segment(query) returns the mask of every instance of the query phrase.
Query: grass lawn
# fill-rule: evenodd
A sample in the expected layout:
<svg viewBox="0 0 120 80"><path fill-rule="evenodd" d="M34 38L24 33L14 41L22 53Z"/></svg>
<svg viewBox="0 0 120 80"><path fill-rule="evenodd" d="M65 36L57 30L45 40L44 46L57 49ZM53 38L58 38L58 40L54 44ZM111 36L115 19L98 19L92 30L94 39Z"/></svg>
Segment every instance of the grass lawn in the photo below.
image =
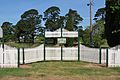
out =
<svg viewBox="0 0 120 80"><path fill-rule="evenodd" d="M63 62L58 61L54 62L44 62L34 63L20 66L22 67L18 69L0 69L0 80L108 80L106 79L113 80L120 80L120 68L107 68L97 64L88 63L84 62Z"/></svg>

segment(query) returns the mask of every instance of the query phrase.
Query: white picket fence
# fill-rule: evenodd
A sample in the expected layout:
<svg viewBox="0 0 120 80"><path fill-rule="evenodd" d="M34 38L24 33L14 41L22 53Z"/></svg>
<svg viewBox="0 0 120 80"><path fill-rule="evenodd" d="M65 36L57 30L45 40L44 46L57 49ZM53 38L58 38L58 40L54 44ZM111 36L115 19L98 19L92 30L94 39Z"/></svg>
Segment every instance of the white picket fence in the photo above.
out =
<svg viewBox="0 0 120 80"><path fill-rule="evenodd" d="M100 49L98 48L90 48L83 45L80 45L80 60L83 61L89 62L98 63L100 62ZM106 49L101 49L101 63L104 64L106 63Z"/></svg>
<svg viewBox="0 0 120 80"><path fill-rule="evenodd" d="M67 48L63 48L63 60L78 60L78 47L69 47Z"/></svg>
<svg viewBox="0 0 120 80"><path fill-rule="evenodd" d="M45 56L45 60L61 60L61 47L46 47L45 50L46 51Z"/></svg>
<svg viewBox="0 0 120 80"><path fill-rule="evenodd" d="M25 63L30 63L39 61L43 61L44 59L44 55L43 57L44 53L43 55L44 51L44 45L43 44L38 47L34 48L28 48L24 49L24 53L25 57L24 55L25 59ZM20 51L20 62L22 65L23 61L23 54L21 53L23 53L21 48Z"/></svg>
<svg viewBox="0 0 120 80"><path fill-rule="evenodd" d="M61 56L62 58L62 60L78 60L78 47L63 47L62 51L63 51L61 55L61 47L46 47L45 50L45 55L44 52L44 45L42 45L36 48L28 48L24 49L25 59L24 63L25 62L26 63L30 63L39 61L43 61L45 56L45 60L61 60ZM80 45L80 56L79 56L81 61L91 62L95 63L99 63L99 53L100 55L99 50L98 48L93 49L95 48L89 48L82 45ZM101 52L101 63L106 63L106 49L102 49ZM20 62L21 64L23 63L23 59L22 48L20 51Z"/></svg>
<svg viewBox="0 0 120 80"><path fill-rule="evenodd" d="M5 49L4 52L2 47L0 47L0 68L17 68L17 64L18 66L17 61L18 60L17 53L17 49L15 48L8 49L5 45Z"/></svg>
<svg viewBox="0 0 120 80"><path fill-rule="evenodd" d="M36 62L39 61L43 61L45 57L45 60L61 60L61 56L62 56L62 60L78 60L78 58L79 56L80 61L83 61L95 63L100 63L100 49L96 48L89 48L85 46L81 45L80 46L80 55L78 56L78 47L63 47L62 51L63 50L62 55L61 53L61 47L46 47L45 50L45 55L44 52L44 46L43 44L35 48L25 48L24 51L24 62L23 59L23 51L24 50L20 49L20 64L23 64L23 62L28 63ZM18 50L17 48L13 48L5 45L5 47L4 52L2 48L0 48L0 68L17 68L18 66ZM120 67L120 49L117 49L112 48L108 49L108 67ZM106 64L106 49L101 49L101 62L102 64Z"/></svg>
<svg viewBox="0 0 120 80"><path fill-rule="evenodd" d="M118 47L110 48L108 51L109 54L108 55L108 67L120 67L120 46L116 46Z"/></svg>

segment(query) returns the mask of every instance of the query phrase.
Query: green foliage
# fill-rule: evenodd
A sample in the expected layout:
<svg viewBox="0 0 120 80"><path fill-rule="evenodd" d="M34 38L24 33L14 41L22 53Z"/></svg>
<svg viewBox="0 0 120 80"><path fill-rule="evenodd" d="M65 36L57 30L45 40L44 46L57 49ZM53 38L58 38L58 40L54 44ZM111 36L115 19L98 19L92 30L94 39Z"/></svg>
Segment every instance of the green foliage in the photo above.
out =
<svg viewBox="0 0 120 80"><path fill-rule="evenodd" d="M30 42L34 43L34 40L37 32L38 33L40 30L40 26L42 15L39 15L38 11L34 9L30 9L32 10L29 10L25 12L21 15L21 20L17 22L19 23L16 24L15 35L16 37L19 42Z"/></svg>
<svg viewBox="0 0 120 80"><path fill-rule="evenodd" d="M103 45L107 47L108 47L105 34L105 25L104 27L105 19L106 12L105 8L99 8L96 12L96 13L94 17L95 17L94 20L96 21L94 25L93 23L92 34L94 46L95 47L102 47ZM86 30L85 28L85 30L83 34L84 34L83 38L84 36L83 40L84 44L88 46L89 46L89 44L90 38L89 40L90 35L89 30L89 25Z"/></svg>
<svg viewBox="0 0 120 80"><path fill-rule="evenodd" d="M83 19L77 12L76 10L69 9L69 11L65 16L66 21L65 19L66 23L65 24L65 29L67 29L69 31L76 31L79 27L80 24ZM73 38L67 38L66 45L69 46L73 46L73 45L75 41L75 39Z"/></svg>
<svg viewBox="0 0 120 80"><path fill-rule="evenodd" d="M66 20L66 24L65 28L70 31L74 31L74 30L78 29L78 25L80 25L80 23L83 19L77 12L76 10L69 9L69 11L65 16Z"/></svg>
<svg viewBox="0 0 120 80"><path fill-rule="evenodd" d="M104 20L105 22L105 16L106 12L105 8L101 8L99 9L98 9L94 17L96 17L93 19L97 21L98 20Z"/></svg>
<svg viewBox="0 0 120 80"><path fill-rule="evenodd" d="M25 11L21 16L21 18L14 27L12 24L13 23L8 22L4 22L2 26L2 27L4 31L4 37L5 41L9 41L23 43L34 43L36 41L43 40L43 39L38 37L42 36L43 38L44 32L43 34L44 30L45 29L41 28L41 23L42 15L39 15L38 11L35 9L31 9L27 11ZM69 12L64 16L60 16L60 9L58 7L54 6L51 7L45 10L44 15L44 16L43 20L45 21L45 25L48 30L53 31L54 31L59 28L65 28L70 31L77 31L77 30L80 26L80 24L83 19L77 12L76 10L69 9ZM68 38L67 44L68 46L72 46L74 42L75 41L78 39L74 38L76 39L72 38ZM82 38L82 36L83 31L81 27L80 31L80 35ZM57 40L56 38L55 40ZM70 41L70 45L69 43Z"/></svg>
<svg viewBox="0 0 120 80"><path fill-rule="evenodd" d="M105 31L104 26L104 20L100 20L102 19L98 20L97 21L93 26L93 30L92 33L93 31L92 35L94 44L94 47L101 47L103 45L107 44L107 43L104 31ZM83 42L85 43L82 43L86 45L89 46L90 36L89 30L89 26L84 30L83 37Z"/></svg>
<svg viewBox="0 0 120 80"><path fill-rule="evenodd" d="M14 39L14 25L13 27L12 23L8 22L4 22L1 27L3 30L3 35L5 43L7 41L15 40Z"/></svg>
<svg viewBox="0 0 120 80"><path fill-rule="evenodd" d="M44 41L44 37L42 36L37 36L35 40L35 42L40 43L42 44Z"/></svg>
<svg viewBox="0 0 120 80"><path fill-rule="evenodd" d="M46 21L45 24L46 28L51 31L55 31L57 29L61 27L57 25L59 25L58 22L58 21L60 18L59 13L60 15L60 9L58 7L54 6L51 7L46 10L45 10L44 14L44 18L42 18Z"/></svg>
<svg viewBox="0 0 120 80"><path fill-rule="evenodd" d="M105 44L106 42L104 31L104 21L102 20L98 20L100 21L97 21L93 27L93 36L94 46L96 47L100 47L100 46Z"/></svg>
<svg viewBox="0 0 120 80"><path fill-rule="evenodd" d="M105 23L106 21L105 28L105 32L107 40L107 41L110 47L111 46L112 47L120 44L120 36L119 38L120 34L120 0L107 0L106 3L106 18Z"/></svg>
<svg viewBox="0 0 120 80"><path fill-rule="evenodd" d="M65 26L64 27L65 21L65 17L64 16L60 16L60 17L57 21L58 27L60 28L64 28Z"/></svg>
<svg viewBox="0 0 120 80"><path fill-rule="evenodd" d="M89 26L84 30L83 35L83 43L81 43L87 46L89 46L90 37L89 30Z"/></svg>

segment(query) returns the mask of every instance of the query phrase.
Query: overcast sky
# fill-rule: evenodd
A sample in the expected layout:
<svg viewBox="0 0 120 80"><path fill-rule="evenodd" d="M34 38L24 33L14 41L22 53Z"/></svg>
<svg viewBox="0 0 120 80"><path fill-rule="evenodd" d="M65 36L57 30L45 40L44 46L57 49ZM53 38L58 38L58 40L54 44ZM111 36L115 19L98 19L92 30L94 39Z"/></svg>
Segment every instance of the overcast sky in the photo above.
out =
<svg viewBox="0 0 120 80"><path fill-rule="evenodd" d="M1 26L3 22L7 21L13 23L15 25L20 19L20 15L24 13L26 11L30 9L36 9L40 12L38 13L43 15L43 12L48 8L52 6L56 6L60 8L61 10L61 14L59 15L63 15L62 16L66 14L70 8L71 9L77 10L77 11L84 20L83 21L81 24L84 28L85 27L89 25L89 6L86 5L89 3L89 0L0 0L0 24ZM104 7L105 5L105 0L93 0L93 18L94 16L94 15L98 8Z"/></svg>

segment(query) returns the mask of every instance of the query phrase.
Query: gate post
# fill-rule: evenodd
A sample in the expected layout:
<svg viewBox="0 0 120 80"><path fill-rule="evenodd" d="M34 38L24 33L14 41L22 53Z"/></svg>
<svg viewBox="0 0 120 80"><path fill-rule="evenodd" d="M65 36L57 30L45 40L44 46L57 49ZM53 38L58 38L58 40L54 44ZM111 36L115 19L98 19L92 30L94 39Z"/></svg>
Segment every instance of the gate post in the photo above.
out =
<svg viewBox="0 0 120 80"><path fill-rule="evenodd" d="M99 64L101 64L101 48L100 46L99 53Z"/></svg>
<svg viewBox="0 0 120 80"><path fill-rule="evenodd" d="M23 64L25 64L25 57L24 48L22 48L23 52Z"/></svg>
<svg viewBox="0 0 120 80"><path fill-rule="evenodd" d="M80 41L79 32L79 28L78 30L78 61L80 61Z"/></svg>
<svg viewBox="0 0 120 80"><path fill-rule="evenodd" d="M108 67L108 54L109 56L108 51L108 47L106 50L106 67Z"/></svg>
<svg viewBox="0 0 120 80"><path fill-rule="evenodd" d="M61 61L63 61L63 53L62 44L61 47Z"/></svg>

